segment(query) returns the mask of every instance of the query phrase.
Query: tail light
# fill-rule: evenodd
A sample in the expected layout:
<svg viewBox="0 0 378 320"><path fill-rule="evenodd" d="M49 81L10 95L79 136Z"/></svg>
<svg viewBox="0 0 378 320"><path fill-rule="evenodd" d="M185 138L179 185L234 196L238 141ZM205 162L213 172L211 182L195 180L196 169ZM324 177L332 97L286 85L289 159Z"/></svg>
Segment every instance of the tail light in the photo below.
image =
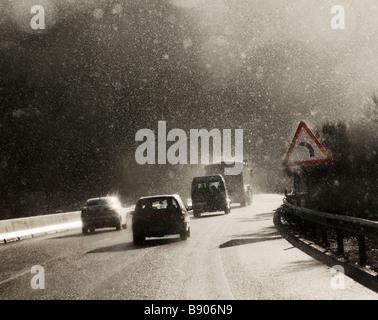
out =
<svg viewBox="0 0 378 320"><path fill-rule="evenodd" d="M109 214L114 211L114 208L112 207L106 207L104 210L105 212Z"/></svg>
<svg viewBox="0 0 378 320"><path fill-rule="evenodd" d="M82 216L88 216L89 212L89 210L87 209L83 209L81 213L82 213Z"/></svg>

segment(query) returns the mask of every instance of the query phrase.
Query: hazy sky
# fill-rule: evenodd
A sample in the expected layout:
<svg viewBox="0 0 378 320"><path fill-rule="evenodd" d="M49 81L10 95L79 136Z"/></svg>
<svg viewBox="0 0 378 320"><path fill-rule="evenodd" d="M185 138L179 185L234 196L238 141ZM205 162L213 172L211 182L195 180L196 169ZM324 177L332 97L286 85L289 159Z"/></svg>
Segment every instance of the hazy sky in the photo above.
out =
<svg viewBox="0 0 378 320"><path fill-rule="evenodd" d="M27 107L52 108L55 114L61 109L60 122L71 119L72 144L77 142L82 127L89 125L100 116L109 120L105 125L113 130L122 133L118 138L103 136L102 141L133 143L136 130L144 128L155 129L159 120L166 120L170 128L244 129L245 152L256 161L279 161L284 157L299 121L304 120L311 129L327 120L357 119L364 116L366 107L371 105L371 97L378 87L378 26L376 22L378 3L374 0L355 1L275 0L137 0L131 1L85 0L6 0L1 2L0 27L2 31L0 41L3 83L21 88L19 93L11 95L6 105L18 110ZM38 4L45 8L45 30L33 30L30 25L31 7ZM335 15L331 10L336 4L344 9L345 28L334 30L330 24ZM21 89L25 87L29 89L25 94Z"/></svg>
<svg viewBox="0 0 378 320"><path fill-rule="evenodd" d="M43 33L57 32L56 28L64 28L65 32L80 32L76 27L85 14L86 24L93 27L93 37L98 36L104 41L111 41L112 36L118 41L117 34L124 31L125 43L119 44L127 47L126 39L131 36L140 37L140 44L158 48L162 46L166 49L160 60L181 59L176 56L179 49L186 50L196 47L196 63L207 72L209 84L214 86L221 79L234 81L242 76L260 84L277 98L277 103L295 102L294 108L310 110L312 115L318 117L325 111L329 117L330 109L342 110L345 115L359 114L357 104L363 103L377 87L376 67L378 56L378 45L376 39L378 28L376 21L377 1L321 1L299 0L271 1L181 0L159 1L159 6L152 1L55 1L11 0L2 2L1 26L5 33L5 40L1 40L1 51L6 53L18 51L27 56L31 54L24 45L19 46L19 37L13 38L9 33L16 28L31 36L37 32L30 28L30 8L36 4L44 6L46 11L46 29ZM331 7L341 4L345 10L345 30L332 30L330 23L332 18ZM53 48L43 49L38 53L48 67L59 60ZM172 26L171 38L166 27L158 24L163 20ZM41 74L29 75L35 83ZM113 32L108 29L104 28L111 25ZM134 34L125 34L128 30ZM54 43L58 47L64 44Z"/></svg>

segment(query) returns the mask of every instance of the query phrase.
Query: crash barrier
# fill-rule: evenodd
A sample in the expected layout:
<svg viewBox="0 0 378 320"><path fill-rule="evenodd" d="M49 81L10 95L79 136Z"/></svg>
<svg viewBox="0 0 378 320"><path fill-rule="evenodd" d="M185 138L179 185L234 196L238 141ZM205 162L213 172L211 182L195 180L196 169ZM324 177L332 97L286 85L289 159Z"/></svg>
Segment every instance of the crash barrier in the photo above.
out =
<svg viewBox="0 0 378 320"><path fill-rule="evenodd" d="M366 236L374 239L378 239L378 221L374 221L370 220L337 214L326 213L317 211L299 206L294 205L290 203L285 198L283 199L284 205L283 216L291 213L299 217L304 220L319 226L321 227L322 242L327 244L327 229L334 229L337 233L337 252L340 254L344 254L344 250L343 237L346 233L350 235L356 236L358 241L360 265L366 265L367 260L366 251Z"/></svg>
<svg viewBox="0 0 378 320"><path fill-rule="evenodd" d="M23 230L36 228L50 225L61 224L67 222L75 221L80 219L80 210L75 212L53 214L21 218L4 220L0 220L0 234L2 234L19 231Z"/></svg>
<svg viewBox="0 0 378 320"><path fill-rule="evenodd" d="M41 233L46 233L43 228L45 227L52 226L51 231L61 229L66 225L67 225L66 229L70 229L69 225L75 226L72 222L80 222L80 211L74 211L76 212L61 213L37 216L13 219L0 220L0 241L5 242L15 239L21 238L27 236L32 236Z"/></svg>
<svg viewBox="0 0 378 320"><path fill-rule="evenodd" d="M5 243L14 240L18 240L23 238L45 234L49 232L55 232L78 228L81 228L81 211L73 211L75 212L60 213L45 215L13 219L0 220L0 243ZM126 210L126 215L135 209L129 206Z"/></svg>

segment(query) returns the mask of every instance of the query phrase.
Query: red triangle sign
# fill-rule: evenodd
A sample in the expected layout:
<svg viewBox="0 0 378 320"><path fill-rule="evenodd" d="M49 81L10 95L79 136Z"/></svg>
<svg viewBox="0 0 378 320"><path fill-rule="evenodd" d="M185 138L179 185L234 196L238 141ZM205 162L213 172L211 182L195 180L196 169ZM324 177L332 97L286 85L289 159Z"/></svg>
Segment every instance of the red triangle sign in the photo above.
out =
<svg viewBox="0 0 378 320"><path fill-rule="evenodd" d="M328 154L325 149L318 140L308 127L305 122L301 121L298 127L288 151L288 152L284 161L284 166L290 166L328 162L332 160Z"/></svg>

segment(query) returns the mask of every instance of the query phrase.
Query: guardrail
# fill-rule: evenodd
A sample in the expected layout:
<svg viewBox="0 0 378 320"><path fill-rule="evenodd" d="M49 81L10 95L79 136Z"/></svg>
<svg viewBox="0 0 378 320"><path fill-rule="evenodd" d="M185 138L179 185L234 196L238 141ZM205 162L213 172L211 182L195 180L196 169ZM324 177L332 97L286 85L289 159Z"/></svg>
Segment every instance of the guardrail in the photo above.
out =
<svg viewBox="0 0 378 320"><path fill-rule="evenodd" d="M80 211L74 211L76 212L61 213L29 217L13 219L0 220L0 241L4 243L14 240L18 240L23 238L45 234L49 232L56 232L62 230L69 230L69 229L81 227Z"/></svg>
<svg viewBox="0 0 378 320"><path fill-rule="evenodd" d="M20 218L14 219L0 220L0 242L4 243L15 240L42 235L53 232L65 231L82 227L81 220L80 211L75 211L73 212L59 213L53 214ZM126 217L131 211L135 210L133 206L126 208Z"/></svg>
<svg viewBox="0 0 378 320"><path fill-rule="evenodd" d="M291 213L299 217L304 220L316 225L320 225L321 229L322 242L327 243L327 228L336 230L337 234L337 252L340 254L344 254L343 236L345 232L349 234L354 235L357 237L359 249L359 259L361 265L365 265L367 261L366 250L366 241L365 237L369 237L374 239L378 239L378 221L374 221L370 220L337 214L326 213L317 211L292 204L283 198L284 208L291 210L283 214L285 219L285 214Z"/></svg>

